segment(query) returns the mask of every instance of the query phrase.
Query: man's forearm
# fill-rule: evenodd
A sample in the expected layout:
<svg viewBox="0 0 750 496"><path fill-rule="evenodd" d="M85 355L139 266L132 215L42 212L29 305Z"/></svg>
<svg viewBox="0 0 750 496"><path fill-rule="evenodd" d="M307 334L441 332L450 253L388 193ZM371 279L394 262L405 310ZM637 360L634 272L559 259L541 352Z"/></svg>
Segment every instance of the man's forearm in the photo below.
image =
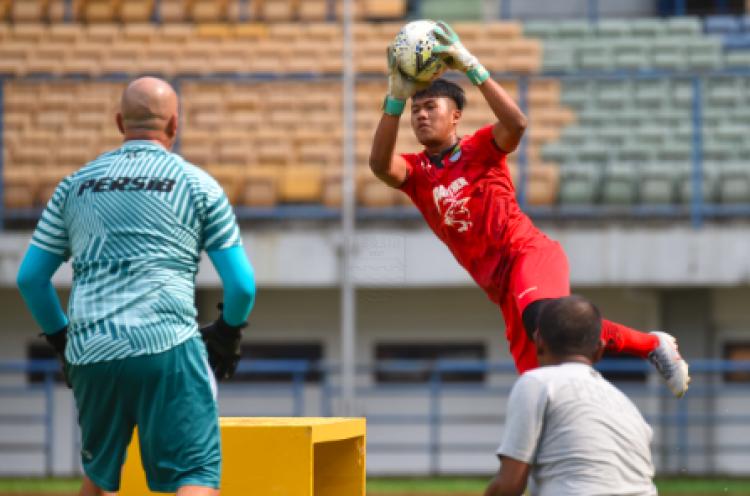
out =
<svg viewBox="0 0 750 496"><path fill-rule="evenodd" d="M242 247L237 246L227 249L207 252L221 279L224 292L224 305L223 316L228 325L237 326L245 322L254 304L256 289L253 269Z"/></svg>
<svg viewBox="0 0 750 496"><path fill-rule="evenodd" d="M383 181L392 186L399 186L399 184L390 184L394 182L391 169L399 128L400 120L400 116L384 113L375 134L372 147L369 163L371 169L376 176Z"/></svg>
<svg viewBox="0 0 750 496"><path fill-rule="evenodd" d="M24 257L17 278L17 284L22 295L34 318L45 334L54 334L61 330L68 325L68 321L62 309L60 302L51 282L51 278L64 261L63 257L51 253L32 245Z"/></svg>
<svg viewBox="0 0 750 496"><path fill-rule="evenodd" d="M499 122L501 123L508 133L523 135L528 123L528 120L516 103L505 90L503 87L489 77L485 82L478 87L488 103Z"/></svg>

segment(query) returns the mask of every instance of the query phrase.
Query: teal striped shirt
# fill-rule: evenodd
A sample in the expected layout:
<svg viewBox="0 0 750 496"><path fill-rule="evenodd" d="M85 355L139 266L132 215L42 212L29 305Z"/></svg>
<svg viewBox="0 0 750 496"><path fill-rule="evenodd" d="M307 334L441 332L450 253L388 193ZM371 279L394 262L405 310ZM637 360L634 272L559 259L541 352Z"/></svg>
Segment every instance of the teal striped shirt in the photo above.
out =
<svg viewBox="0 0 750 496"><path fill-rule="evenodd" d="M198 334L194 301L195 281L201 250L214 251L241 245L241 238L233 211L222 189L211 176L158 145L143 141L129 141L117 150L104 154L61 182L42 215L31 242L40 248L73 260L73 286L68 309L69 326L66 359L73 364L84 364L164 352Z"/></svg>

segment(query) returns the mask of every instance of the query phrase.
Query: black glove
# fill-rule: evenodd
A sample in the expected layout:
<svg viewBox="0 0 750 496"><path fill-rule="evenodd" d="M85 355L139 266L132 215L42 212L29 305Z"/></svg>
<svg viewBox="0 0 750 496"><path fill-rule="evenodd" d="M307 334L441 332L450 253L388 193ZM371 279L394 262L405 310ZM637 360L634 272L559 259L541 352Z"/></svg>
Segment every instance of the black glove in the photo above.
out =
<svg viewBox="0 0 750 496"><path fill-rule="evenodd" d="M45 337L47 341L54 349L61 363L64 379L66 384L69 389L73 389L68 376L67 368L68 366L65 356L65 350L67 342L68 325L61 330L53 334L45 334L39 335Z"/></svg>
<svg viewBox="0 0 750 496"><path fill-rule="evenodd" d="M242 329L248 326L246 322L238 326L232 326L226 323L222 313L216 321L200 329L202 337L208 351L208 356L209 364L214 373L217 380L232 378L236 371L240 358L241 360L240 344L242 336ZM223 311L223 304L219 303L218 309Z"/></svg>

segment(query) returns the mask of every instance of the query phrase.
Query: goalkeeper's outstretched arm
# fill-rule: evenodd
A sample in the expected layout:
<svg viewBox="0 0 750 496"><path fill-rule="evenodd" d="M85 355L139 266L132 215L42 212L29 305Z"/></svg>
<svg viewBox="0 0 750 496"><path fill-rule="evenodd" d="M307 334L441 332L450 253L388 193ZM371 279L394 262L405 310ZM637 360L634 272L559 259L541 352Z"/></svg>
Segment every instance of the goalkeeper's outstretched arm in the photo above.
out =
<svg viewBox="0 0 750 496"><path fill-rule="evenodd" d="M498 121L493 128L493 138L500 149L506 152L512 152L517 148L525 132L528 122L527 118L507 92L496 82L492 78L488 78L483 82L477 86L493 111Z"/></svg>
<svg viewBox="0 0 750 496"><path fill-rule="evenodd" d="M384 112L374 138L369 161L370 167L376 177L391 187L399 187L406 181L408 173L408 164L403 158L395 153L395 147L399 129L400 115L392 115Z"/></svg>

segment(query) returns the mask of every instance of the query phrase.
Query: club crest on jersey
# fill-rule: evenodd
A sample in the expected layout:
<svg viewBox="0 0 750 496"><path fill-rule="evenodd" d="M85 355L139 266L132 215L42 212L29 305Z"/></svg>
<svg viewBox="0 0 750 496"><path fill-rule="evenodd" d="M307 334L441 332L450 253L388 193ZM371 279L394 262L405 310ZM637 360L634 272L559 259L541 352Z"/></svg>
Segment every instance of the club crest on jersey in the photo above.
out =
<svg viewBox="0 0 750 496"><path fill-rule="evenodd" d="M447 188L441 185L433 188L433 196L438 213L442 215L444 225L456 227L459 232L467 232L472 226L470 212L467 206L469 198L460 198L460 193L462 189L469 185L465 178L461 177L454 181Z"/></svg>

